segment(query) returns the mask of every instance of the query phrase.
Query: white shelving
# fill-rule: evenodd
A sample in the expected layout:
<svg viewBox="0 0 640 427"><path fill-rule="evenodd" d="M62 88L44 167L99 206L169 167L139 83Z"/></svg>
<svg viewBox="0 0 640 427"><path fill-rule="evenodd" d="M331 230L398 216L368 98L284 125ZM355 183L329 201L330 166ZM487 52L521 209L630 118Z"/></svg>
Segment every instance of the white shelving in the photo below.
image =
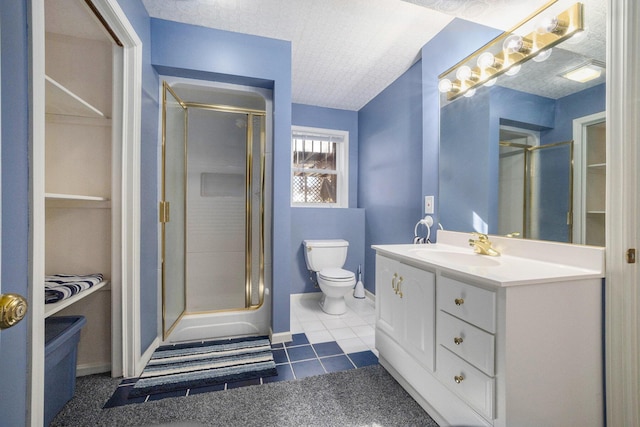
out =
<svg viewBox="0 0 640 427"><path fill-rule="evenodd" d="M71 305L101 289L106 287L110 283L107 281L103 281L88 289L83 291L68 298L55 303L45 304L45 317L48 317Z"/></svg>
<svg viewBox="0 0 640 427"><path fill-rule="evenodd" d="M46 88L46 102L45 107L46 113L72 116L76 117L99 118L107 118L107 116L98 109L49 76L45 76Z"/></svg>
<svg viewBox="0 0 640 427"><path fill-rule="evenodd" d="M45 274L79 274L102 273L104 281L59 302L44 305L44 316L84 316L86 321L78 347L77 373L81 375L110 371L114 346L111 320L113 316L112 292L119 289L121 276L116 267L119 254L113 228L119 219L119 211L111 209L113 199L117 205L118 197L112 186L114 174L119 174L117 158L114 153L111 116L113 97L113 42L108 38L87 38L85 33L77 34L72 31L80 25L90 27L97 22L83 1L69 1L70 8L77 8L87 19L64 17L64 32L60 31L58 10L53 5L45 11L47 23L45 42L46 58L45 95L45 230L44 237L45 251L44 268ZM97 32L105 36L98 23Z"/></svg>

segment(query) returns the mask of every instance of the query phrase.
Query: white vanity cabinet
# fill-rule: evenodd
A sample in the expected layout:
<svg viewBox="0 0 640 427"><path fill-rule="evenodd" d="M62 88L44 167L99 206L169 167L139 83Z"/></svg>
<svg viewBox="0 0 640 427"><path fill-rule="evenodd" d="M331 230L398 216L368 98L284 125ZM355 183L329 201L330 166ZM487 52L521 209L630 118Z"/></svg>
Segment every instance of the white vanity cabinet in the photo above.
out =
<svg viewBox="0 0 640 427"><path fill-rule="evenodd" d="M376 246L376 343L380 362L440 425L491 426L602 426L604 421L602 322L602 285L603 268L592 270L579 266L565 265L503 255L495 266L477 265L456 265L462 257L451 256L456 262L446 262L446 251L469 251L437 243L432 250L442 252L430 258L428 253L417 254L415 245ZM410 295L408 289L414 289L423 284L420 294ZM603 253L595 252L588 262L603 258ZM578 257L590 258L582 251ZM423 351L415 352L418 345Z"/></svg>
<svg viewBox="0 0 640 427"><path fill-rule="evenodd" d="M415 358L419 364L430 371L434 369L435 308L433 302L435 295L435 277L434 273L416 268L388 258L377 256L376 261L376 288L383 296L376 308L377 312L376 328L384 332L405 348L407 352Z"/></svg>

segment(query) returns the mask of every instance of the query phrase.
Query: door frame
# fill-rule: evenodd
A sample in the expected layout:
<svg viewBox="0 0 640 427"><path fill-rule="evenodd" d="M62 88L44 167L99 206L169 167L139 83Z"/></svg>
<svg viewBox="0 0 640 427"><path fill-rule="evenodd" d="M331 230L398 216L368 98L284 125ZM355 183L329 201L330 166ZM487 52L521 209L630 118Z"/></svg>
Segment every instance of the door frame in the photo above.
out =
<svg viewBox="0 0 640 427"><path fill-rule="evenodd" d="M574 172L573 211L573 231L574 243L583 244L585 240L585 227L586 201L585 192L587 157L586 149L587 147L586 140L587 136L586 129L588 126L606 121L606 111L603 111L574 119L573 123L574 155Z"/></svg>
<svg viewBox="0 0 640 427"><path fill-rule="evenodd" d="M119 223L112 224L115 244L119 245L117 257L111 260L121 274L121 286L112 286L112 375L117 376L135 376L141 365L139 292L140 272L140 143L142 80L142 42L116 0L90 0L93 5L122 44L122 48L114 49L114 98L112 116L112 140L116 148L113 167L119 170L112 184L119 194L112 202L112 210L118 209L121 214ZM31 74L30 78L31 94L31 118L30 165L31 205L29 293L30 316L29 353L29 370L26 374L28 387L28 424L32 426L42 426L44 414L44 321L44 286L37 286L44 277L44 224L45 110L44 106L45 90L45 27L44 0L31 0L29 26Z"/></svg>

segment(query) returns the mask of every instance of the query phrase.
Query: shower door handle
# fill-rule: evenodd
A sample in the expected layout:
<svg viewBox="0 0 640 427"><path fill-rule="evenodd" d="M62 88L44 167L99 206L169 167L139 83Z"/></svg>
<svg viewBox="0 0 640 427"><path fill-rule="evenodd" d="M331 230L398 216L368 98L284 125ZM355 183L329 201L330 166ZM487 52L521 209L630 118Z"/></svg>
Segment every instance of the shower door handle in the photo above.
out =
<svg viewBox="0 0 640 427"><path fill-rule="evenodd" d="M166 201L160 201L159 204L159 222L162 223L168 223L170 220L170 202Z"/></svg>

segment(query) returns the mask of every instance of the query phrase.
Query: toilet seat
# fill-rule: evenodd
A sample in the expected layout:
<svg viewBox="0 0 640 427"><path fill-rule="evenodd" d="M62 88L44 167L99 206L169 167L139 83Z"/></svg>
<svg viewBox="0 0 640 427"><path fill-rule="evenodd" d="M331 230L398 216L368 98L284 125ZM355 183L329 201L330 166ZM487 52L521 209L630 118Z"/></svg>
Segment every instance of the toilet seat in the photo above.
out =
<svg viewBox="0 0 640 427"><path fill-rule="evenodd" d="M321 270L318 274L319 278L327 281L334 282L350 282L355 280L355 275L353 272L339 268L329 268Z"/></svg>

